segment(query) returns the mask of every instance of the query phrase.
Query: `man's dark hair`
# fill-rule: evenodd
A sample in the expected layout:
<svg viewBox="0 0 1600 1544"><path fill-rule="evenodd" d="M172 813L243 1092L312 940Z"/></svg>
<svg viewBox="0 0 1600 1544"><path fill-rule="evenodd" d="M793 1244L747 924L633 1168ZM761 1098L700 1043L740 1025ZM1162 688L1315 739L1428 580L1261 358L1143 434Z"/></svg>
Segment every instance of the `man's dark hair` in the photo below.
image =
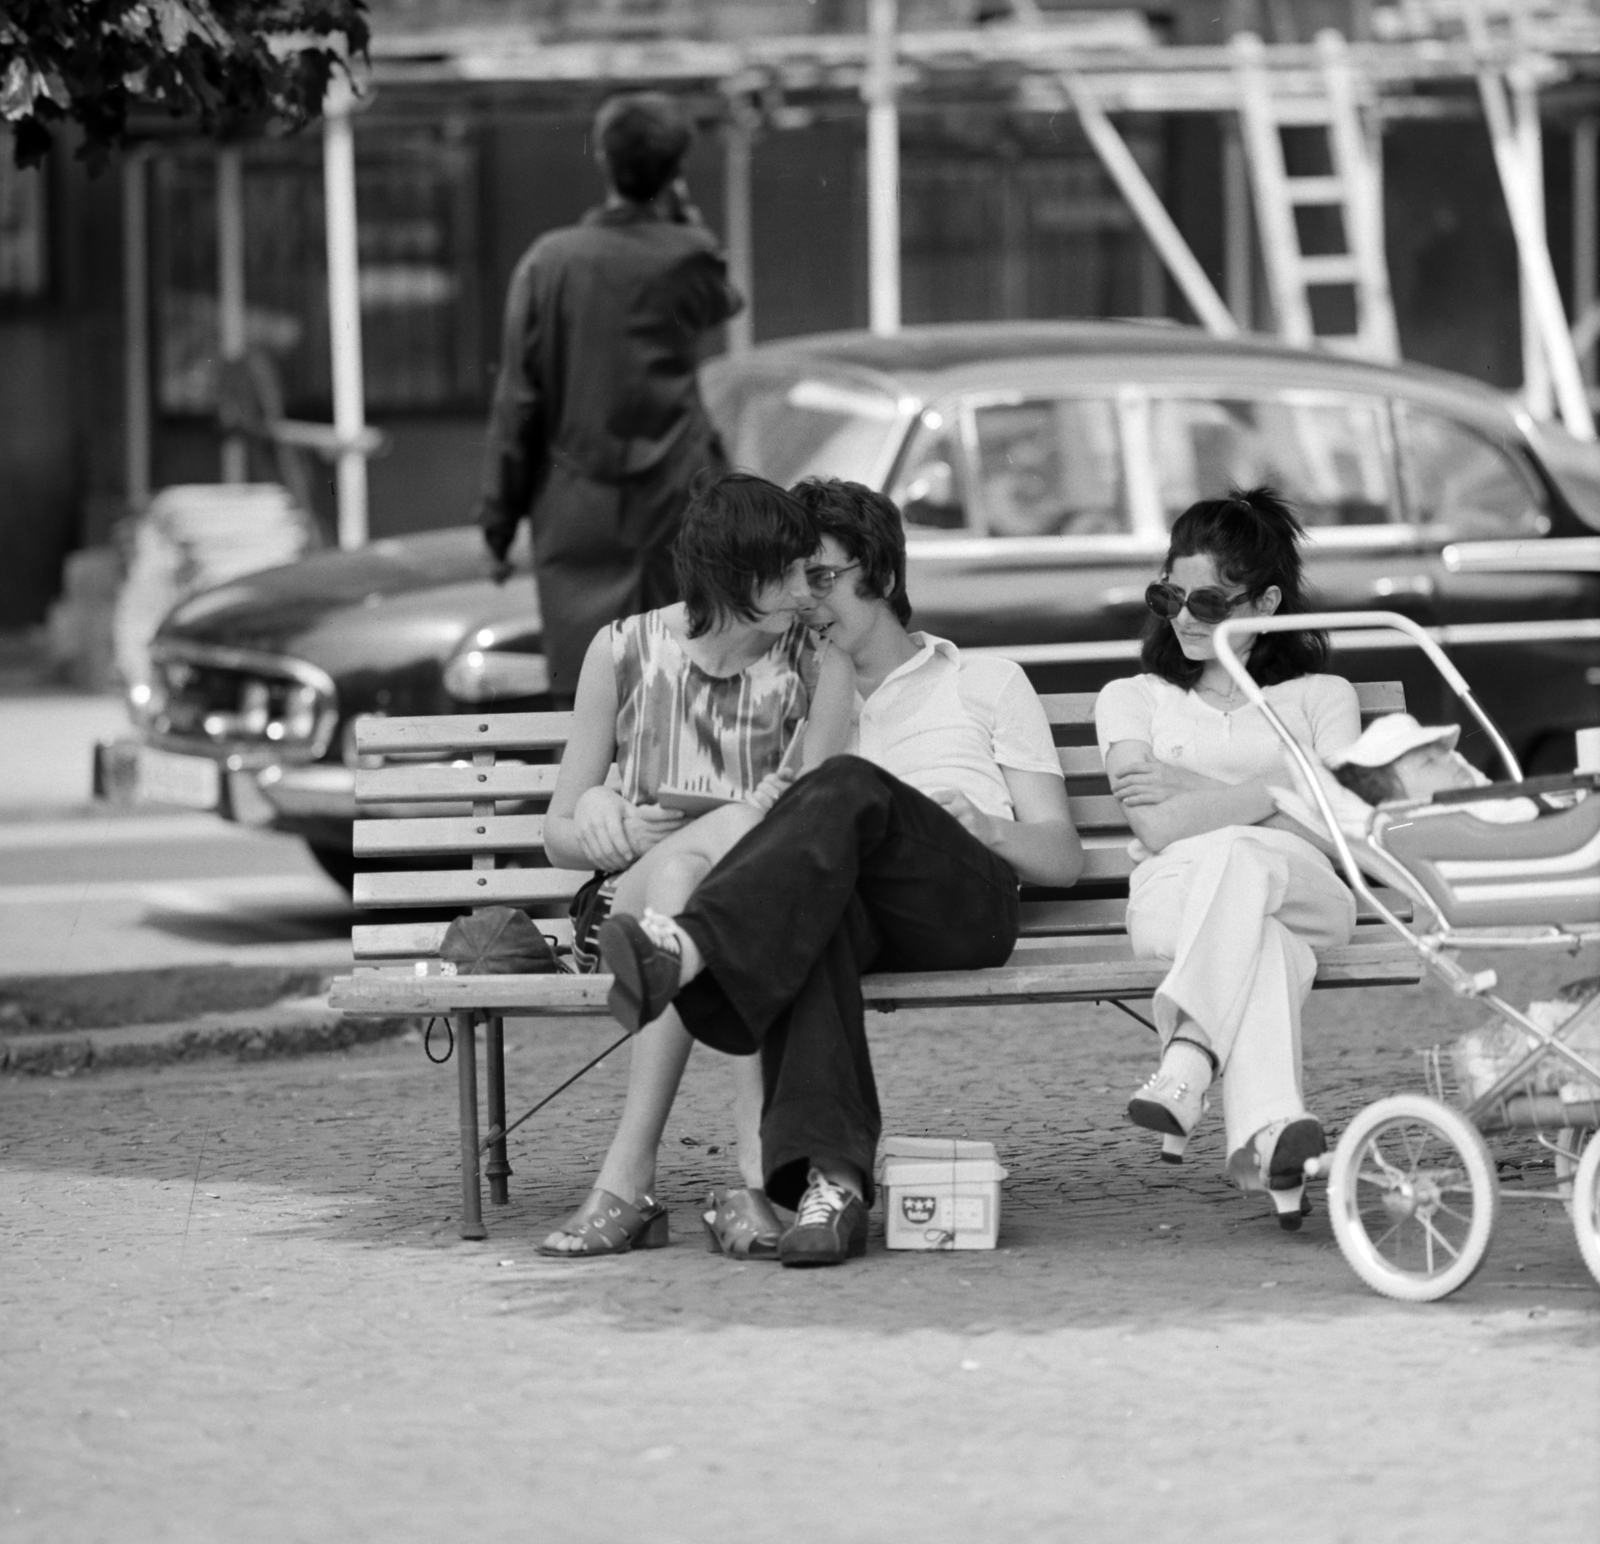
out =
<svg viewBox="0 0 1600 1544"><path fill-rule="evenodd" d="M1382 803L1406 798L1406 790L1398 773L1392 763L1376 767L1346 763L1333 770L1336 781L1366 803L1375 806Z"/></svg>
<svg viewBox="0 0 1600 1544"><path fill-rule="evenodd" d="M759 614L753 603L759 588L782 579L792 563L811 557L821 539L816 523L802 503L777 485L750 473L705 474L694 486L673 550L675 577L686 608L690 637L696 638L735 619L754 622Z"/></svg>
<svg viewBox="0 0 1600 1544"><path fill-rule="evenodd" d="M692 139L691 129L679 105L669 96L654 91L611 96L601 107L594 123L594 138L604 160L613 188L625 199L639 203L649 202L678 176Z"/></svg>
<svg viewBox="0 0 1600 1544"><path fill-rule="evenodd" d="M861 567L854 577L858 596L885 598L902 627L908 625L912 610L906 590L906 545L901 511L888 497L857 482L835 479L809 478L797 483L791 490L816 523L820 537L833 537Z"/></svg>
<svg viewBox="0 0 1600 1544"><path fill-rule="evenodd" d="M1281 594L1276 616L1296 615L1312 609L1303 578L1300 549L1304 531L1284 500L1271 487L1261 486L1246 490L1232 489L1225 498L1195 502L1173 524L1161 577L1166 578L1178 557L1210 556L1224 585L1241 587L1253 602L1274 585ZM1261 686L1271 685L1323 670L1330 650L1326 632L1258 634L1245 664L1249 674ZM1204 663L1186 658L1170 621L1151 615L1146 623L1141 654L1142 667L1187 691L1200 679Z"/></svg>

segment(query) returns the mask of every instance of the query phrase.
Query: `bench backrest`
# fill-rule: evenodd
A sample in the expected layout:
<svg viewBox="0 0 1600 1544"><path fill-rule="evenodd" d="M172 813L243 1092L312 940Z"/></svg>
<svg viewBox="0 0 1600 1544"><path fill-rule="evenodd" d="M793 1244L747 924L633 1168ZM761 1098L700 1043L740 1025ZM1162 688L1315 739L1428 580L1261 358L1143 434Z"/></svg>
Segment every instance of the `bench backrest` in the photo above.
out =
<svg viewBox="0 0 1600 1544"><path fill-rule="evenodd" d="M587 873L548 867L543 850L543 818L572 719L571 713L485 713L407 718L363 717L356 724L357 755L384 761L355 772L354 857L384 866L356 874L353 897L358 907L452 912L499 903L520 906L539 919L541 930L565 940L567 907ZM1093 730L1094 692L1043 696L1067 780L1072 812L1087 849L1084 877L1071 892L1024 891L1024 933L1038 937L1120 932L1130 869L1128 822L1109 789ZM448 922L436 920L356 925L352 941L357 961L373 963L434 957ZM1405 707L1399 681L1357 684L1363 721ZM407 859L427 860L428 867L407 865Z"/></svg>

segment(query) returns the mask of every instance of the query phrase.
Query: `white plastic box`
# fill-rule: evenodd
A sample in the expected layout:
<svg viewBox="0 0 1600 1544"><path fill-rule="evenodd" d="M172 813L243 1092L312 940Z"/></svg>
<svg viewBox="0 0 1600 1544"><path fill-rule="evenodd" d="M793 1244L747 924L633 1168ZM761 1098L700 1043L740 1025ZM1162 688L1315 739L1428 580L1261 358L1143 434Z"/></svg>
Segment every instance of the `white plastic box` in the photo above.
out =
<svg viewBox="0 0 1600 1544"><path fill-rule="evenodd" d="M939 1138L885 1137L881 1143L876 1177L884 1205L886 1245L891 1249L940 1250L991 1250L996 1247L1000 1210L1000 1182L1009 1172L998 1163L994 1145L990 1142Z"/></svg>

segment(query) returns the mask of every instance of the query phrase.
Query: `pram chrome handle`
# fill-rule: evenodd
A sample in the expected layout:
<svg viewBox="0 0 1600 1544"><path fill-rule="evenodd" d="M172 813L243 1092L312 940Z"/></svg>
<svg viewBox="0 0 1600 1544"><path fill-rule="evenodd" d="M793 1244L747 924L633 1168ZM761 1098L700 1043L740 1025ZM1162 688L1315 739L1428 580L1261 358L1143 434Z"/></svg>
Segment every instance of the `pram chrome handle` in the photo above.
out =
<svg viewBox="0 0 1600 1544"><path fill-rule="evenodd" d="M1524 780L1515 754L1498 729L1477 702L1469 683L1426 630L1413 620L1398 613L1384 611L1299 613L1291 616L1231 617L1219 624L1213 636L1219 660L1253 705L1266 709L1259 685L1249 676L1238 654L1235 640L1270 632L1317 631L1396 631L1417 644L1490 739L1512 782Z"/></svg>
<svg viewBox="0 0 1600 1544"><path fill-rule="evenodd" d="M1420 648L1491 738L1513 781L1522 781L1521 770L1510 747L1474 699L1469 684L1424 629L1398 612L1317 613L1227 619L1216 627L1213 638L1217 656L1249 702L1260 710L1283 744L1284 750L1298 770L1324 823L1345 878L1356 894L1418 952L1425 963L1442 972L1455 990L1472 994L1465 971L1442 958L1434 944L1410 930L1381 900L1370 885L1342 829L1311 760L1310 752L1293 737L1241 660L1234 640L1268 632L1386 630L1402 633ZM1444 917L1424 891L1417 890L1413 898L1426 904L1439 928L1449 931Z"/></svg>

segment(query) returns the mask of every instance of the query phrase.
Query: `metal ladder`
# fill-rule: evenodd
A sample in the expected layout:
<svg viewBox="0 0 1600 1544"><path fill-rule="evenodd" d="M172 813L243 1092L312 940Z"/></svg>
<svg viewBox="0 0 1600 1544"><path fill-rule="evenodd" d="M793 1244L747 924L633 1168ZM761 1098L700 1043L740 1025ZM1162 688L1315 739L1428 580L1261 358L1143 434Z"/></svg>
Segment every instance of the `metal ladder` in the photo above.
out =
<svg viewBox="0 0 1600 1544"><path fill-rule="evenodd" d="M1280 336L1303 347L1316 343L1344 352L1392 362L1400 355L1384 247L1380 175L1369 150L1359 116L1354 76L1343 37L1330 29L1317 35L1318 71L1313 89L1275 89L1262 40L1246 32L1233 38L1241 126L1269 290ZM1325 132L1329 172L1291 176L1287 169L1281 131L1285 128L1317 128ZM1296 211L1319 207L1339 210L1345 246L1341 251L1307 254L1302 246ZM1350 289L1354 297L1354 331L1316 331L1310 291L1322 287Z"/></svg>

